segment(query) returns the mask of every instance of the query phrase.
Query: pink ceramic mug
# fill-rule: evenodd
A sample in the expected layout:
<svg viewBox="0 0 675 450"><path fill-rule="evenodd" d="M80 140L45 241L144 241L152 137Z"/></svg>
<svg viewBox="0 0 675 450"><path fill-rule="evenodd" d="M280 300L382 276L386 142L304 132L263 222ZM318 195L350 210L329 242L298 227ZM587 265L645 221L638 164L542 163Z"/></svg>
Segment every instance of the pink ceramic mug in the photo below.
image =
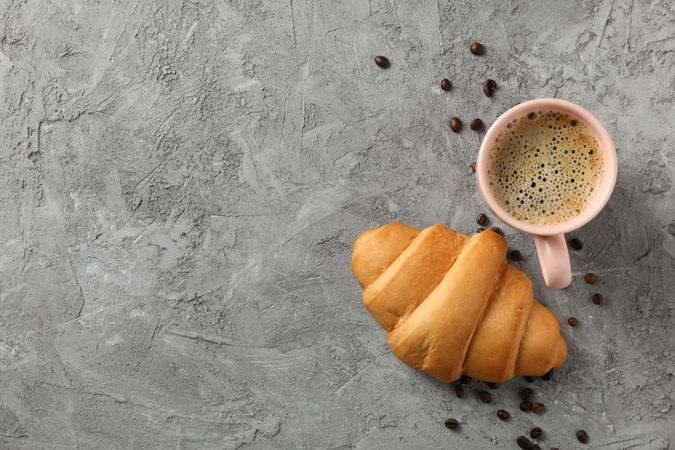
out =
<svg viewBox="0 0 675 450"><path fill-rule="evenodd" d="M503 113L492 125L486 134L479 151L476 168L479 191L494 214L503 222L516 229L524 231L533 235L545 282L550 288L561 289L571 284L571 271L570 260L564 234L576 230L590 221L599 213L609 200L616 181L618 168L615 146L609 134L599 120L588 111L580 106L567 101L550 98L545 98L523 102ZM507 123L524 116L530 112L542 110L564 112L576 117L586 124L597 140L603 159L603 172L599 187L580 214L566 221L553 224L538 225L518 220L508 213L497 200L491 189L488 174L489 156L496 138L501 130L507 127Z"/></svg>

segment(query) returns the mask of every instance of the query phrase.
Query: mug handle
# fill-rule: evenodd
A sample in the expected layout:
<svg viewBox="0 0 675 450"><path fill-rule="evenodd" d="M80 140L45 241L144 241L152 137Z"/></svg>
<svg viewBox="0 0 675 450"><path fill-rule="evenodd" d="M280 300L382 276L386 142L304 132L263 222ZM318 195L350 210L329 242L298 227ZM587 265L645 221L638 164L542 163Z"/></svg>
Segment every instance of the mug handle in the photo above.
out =
<svg viewBox="0 0 675 450"><path fill-rule="evenodd" d="M535 235L533 236L545 283L549 288L556 289L561 289L567 287L571 282L571 268L569 255L564 234L558 234L551 236L543 236Z"/></svg>

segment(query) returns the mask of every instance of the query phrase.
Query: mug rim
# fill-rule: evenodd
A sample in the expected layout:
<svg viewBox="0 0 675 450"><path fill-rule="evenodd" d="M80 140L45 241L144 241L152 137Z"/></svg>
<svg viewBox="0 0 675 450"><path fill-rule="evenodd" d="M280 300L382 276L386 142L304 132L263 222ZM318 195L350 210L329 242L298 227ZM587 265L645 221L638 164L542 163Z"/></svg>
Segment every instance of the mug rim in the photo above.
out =
<svg viewBox="0 0 675 450"><path fill-rule="evenodd" d="M550 236L569 232L578 229L596 217L608 202L616 182L618 171L617 155L613 141L603 124L590 112L577 104L564 100L552 98L543 98L523 102L507 110L491 125L481 143L476 164L476 171L479 191L490 209L500 220L513 228L537 235ZM498 134L514 119L521 117L535 109L542 109L566 112L579 118L586 124L596 139L603 158L603 165L602 178L598 191L592 196L592 200L581 213L566 221L552 224L534 224L516 219L503 208L496 198L489 186L488 168L490 151Z"/></svg>

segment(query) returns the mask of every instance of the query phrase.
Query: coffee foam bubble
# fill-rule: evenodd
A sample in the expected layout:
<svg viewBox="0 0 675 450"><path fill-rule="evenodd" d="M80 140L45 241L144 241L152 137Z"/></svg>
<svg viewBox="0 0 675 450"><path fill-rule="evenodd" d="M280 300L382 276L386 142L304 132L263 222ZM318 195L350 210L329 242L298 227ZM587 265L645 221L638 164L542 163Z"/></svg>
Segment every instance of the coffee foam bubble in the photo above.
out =
<svg viewBox="0 0 675 450"><path fill-rule="evenodd" d="M552 111L534 111L509 123L496 137L491 150L488 171L491 188L500 204L515 218L532 224L550 224L564 222L580 214L598 189L602 177L603 162L597 141L587 126L580 120L565 113Z"/></svg>

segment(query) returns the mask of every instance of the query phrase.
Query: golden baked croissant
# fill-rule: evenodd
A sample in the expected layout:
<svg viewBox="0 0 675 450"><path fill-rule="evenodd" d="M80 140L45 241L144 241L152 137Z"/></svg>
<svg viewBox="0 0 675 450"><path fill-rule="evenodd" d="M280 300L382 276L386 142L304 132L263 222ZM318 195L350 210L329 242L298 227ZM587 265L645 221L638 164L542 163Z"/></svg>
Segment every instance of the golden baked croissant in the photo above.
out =
<svg viewBox="0 0 675 450"><path fill-rule="evenodd" d="M556 316L534 299L531 282L525 274L505 262L507 243L499 234L487 231L468 237L440 224L419 231L409 226L396 222L365 231L354 243L351 270L362 287L364 305L373 316L388 332L387 338L393 353L410 366L445 382L457 380L463 374L484 381L501 383L517 375L541 376L553 368L560 368L567 357L567 346L560 332Z"/></svg>

